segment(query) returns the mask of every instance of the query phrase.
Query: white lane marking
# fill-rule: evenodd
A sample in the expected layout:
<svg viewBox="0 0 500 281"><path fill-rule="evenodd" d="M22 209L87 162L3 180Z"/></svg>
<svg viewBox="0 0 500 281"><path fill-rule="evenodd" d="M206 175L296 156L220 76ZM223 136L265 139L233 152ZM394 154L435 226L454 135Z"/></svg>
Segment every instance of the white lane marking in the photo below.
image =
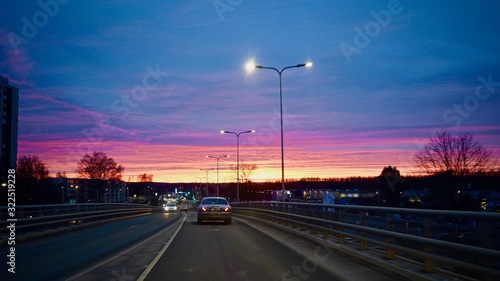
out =
<svg viewBox="0 0 500 281"><path fill-rule="evenodd" d="M140 243L138 243L131 247L111 257L92 267L87 269L88 270L83 271L76 275L71 277L66 281L68 281L76 279L89 272L103 265L119 256L123 255L150 240L153 239L163 233L165 231L161 231L156 234L145 240ZM179 227L176 231L173 236L174 237L180 229L180 228L183 224L186 218L185 214L184 217L181 222ZM171 242L172 238L168 241Z"/></svg>
<svg viewBox="0 0 500 281"><path fill-rule="evenodd" d="M187 215L183 214L184 216L179 226L172 236L155 258L149 265L146 269L139 277L136 281L143 281L147 276L158 261L170 245L180 230L183 225L183 224L186 219Z"/></svg>

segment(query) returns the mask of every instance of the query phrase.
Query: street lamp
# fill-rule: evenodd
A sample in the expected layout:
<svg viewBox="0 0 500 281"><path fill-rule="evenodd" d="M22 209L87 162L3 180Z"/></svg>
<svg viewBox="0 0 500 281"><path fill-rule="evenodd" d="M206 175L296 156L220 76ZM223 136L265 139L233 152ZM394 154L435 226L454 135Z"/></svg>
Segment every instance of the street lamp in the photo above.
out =
<svg viewBox="0 0 500 281"><path fill-rule="evenodd" d="M239 152L239 137L241 134L248 133L255 133L255 130L246 131L240 132L238 133L229 131L221 130L220 133L223 134L232 134L236 135L237 139L237 195L236 202L238 202L240 201L239 192Z"/></svg>
<svg viewBox="0 0 500 281"><path fill-rule="evenodd" d="M201 187L202 179L206 177L194 177L198 180L199 180L200 186L200 190L202 189ZM195 196L200 196L199 195L198 192L198 188L197 183L198 181L196 182L195 191ZM194 197L194 198L195 199L197 197Z"/></svg>
<svg viewBox="0 0 500 281"><path fill-rule="evenodd" d="M205 171L206 173L206 194L207 198L209 196L208 191L208 171L214 170L213 168L210 168L206 169L200 169L201 171Z"/></svg>
<svg viewBox="0 0 500 281"><path fill-rule="evenodd" d="M230 157L229 155L225 155L216 157L217 156L211 156L209 155L205 157L210 158L215 158L217 161L217 183L216 196L219 197L219 159L221 158Z"/></svg>
<svg viewBox="0 0 500 281"><path fill-rule="evenodd" d="M291 66L284 67L281 71L273 67L267 67L259 65L255 65L252 63L247 64L246 67L249 70L256 68L263 69L269 69L274 70L278 73L279 77L280 89L280 102L281 136L281 163L282 177L281 181L282 187L282 199L284 202L285 198L285 191L284 168L284 154L283 131L283 121L282 98L282 74L285 69L303 67L312 67L312 62L308 62L304 64L299 64Z"/></svg>

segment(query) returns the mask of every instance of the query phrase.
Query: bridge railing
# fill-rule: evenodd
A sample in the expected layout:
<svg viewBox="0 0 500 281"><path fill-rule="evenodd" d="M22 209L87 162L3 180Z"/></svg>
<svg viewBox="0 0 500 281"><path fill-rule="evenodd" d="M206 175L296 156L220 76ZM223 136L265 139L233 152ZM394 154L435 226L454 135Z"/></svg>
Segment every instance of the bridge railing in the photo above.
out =
<svg viewBox="0 0 500 281"><path fill-rule="evenodd" d="M159 207L140 204L116 203L92 203L90 204L64 204L42 205L32 205L16 206L14 209L6 206L0 206L0 244L6 240L11 232L9 225L14 224L15 228L16 236L20 237L29 233L40 233L51 229L72 226L91 222L102 221L122 217L129 217L163 210Z"/></svg>
<svg viewBox="0 0 500 281"><path fill-rule="evenodd" d="M370 251L377 259L402 261L414 264L427 273L439 272L476 278L482 280L496 280L500 274L500 214L494 213L391 208L367 206L337 205L279 202L245 202L232 204L234 214L252 217L276 224L284 225L301 230L309 230L310 236L318 237L320 233L322 241L330 241L339 245L350 245L353 251Z"/></svg>

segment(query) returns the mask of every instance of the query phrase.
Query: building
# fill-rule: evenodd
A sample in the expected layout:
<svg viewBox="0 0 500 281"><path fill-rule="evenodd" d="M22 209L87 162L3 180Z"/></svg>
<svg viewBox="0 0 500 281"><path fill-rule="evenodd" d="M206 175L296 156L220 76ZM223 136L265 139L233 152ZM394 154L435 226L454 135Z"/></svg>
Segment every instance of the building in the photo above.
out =
<svg viewBox="0 0 500 281"><path fill-rule="evenodd" d="M127 197L127 188L125 183L121 181L113 181L95 180L76 178L50 178L51 183L56 189L60 190L59 194L60 194L58 202L64 204L71 203L69 204L82 203L122 203L126 201Z"/></svg>
<svg viewBox="0 0 500 281"><path fill-rule="evenodd" d="M12 169L16 167L17 153L18 123L18 113L19 97L18 88L9 85L9 80L1 75L0 77L0 138L1 142L0 161L0 177L3 183L7 176L7 170Z"/></svg>

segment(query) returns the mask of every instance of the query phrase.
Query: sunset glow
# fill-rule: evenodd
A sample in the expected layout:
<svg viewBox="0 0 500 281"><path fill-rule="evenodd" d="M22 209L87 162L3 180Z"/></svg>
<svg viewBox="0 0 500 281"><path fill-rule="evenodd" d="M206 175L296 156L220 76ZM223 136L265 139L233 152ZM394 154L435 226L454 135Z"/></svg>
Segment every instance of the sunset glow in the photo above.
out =
<svg viewBox="0 0 500 281"><path fill-rule="evenodd" d="M372 1L298 1L291 4L287 1L230 1L232 10L222 13L214 10L211 1L171 1L129 2L71 1L58 7L57 13L47 18L47 23L28 34L25 24L44 11L36 2L8 1L0 9L3 25L0 29L0 74L20 89L18 155L39 155L53 177L58 171L74 178L77 163L85 154L100 150L125 167L123 180L133 180L141 173L153 174L155 182L193 182L206 175L199 169L216 168L216 161L205 156L231 155L219 160L220 182L235 182L235 175L230 169L237 161L237 143L234 135L221 134L221 129L231 132L256 131L239 136L240 162L259 166L249 178L254 181L275 181L281 179L281 147L280 122L283 121L285 179L378 176L385 166L395 166L405 175L421 173L414 165L413 156L437 131L445 129L454 135L468 132L500 162L500 70L499 1L472 2L389 1L396 6L389 9L388 2ZM280 70L288 66L295 66L278 75L274 70L256 69L256 64ZM210 182L216 182L216 170L208 172ZM280 115L280 84L282 88L283 120Z"/></svg>

